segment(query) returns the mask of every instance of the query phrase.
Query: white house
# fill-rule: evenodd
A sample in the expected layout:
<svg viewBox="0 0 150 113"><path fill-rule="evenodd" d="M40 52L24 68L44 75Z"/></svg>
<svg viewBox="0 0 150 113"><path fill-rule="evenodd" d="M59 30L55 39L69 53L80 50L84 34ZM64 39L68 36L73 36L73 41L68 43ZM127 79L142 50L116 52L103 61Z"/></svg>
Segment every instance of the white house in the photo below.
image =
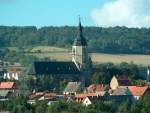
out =
<svg viewBox="0 0 150 113"><path fill-rule="evenodd" d="M90 101L89 97L86 97L83 101L83 105L88 106L92 104L91 99Z"/></svg>

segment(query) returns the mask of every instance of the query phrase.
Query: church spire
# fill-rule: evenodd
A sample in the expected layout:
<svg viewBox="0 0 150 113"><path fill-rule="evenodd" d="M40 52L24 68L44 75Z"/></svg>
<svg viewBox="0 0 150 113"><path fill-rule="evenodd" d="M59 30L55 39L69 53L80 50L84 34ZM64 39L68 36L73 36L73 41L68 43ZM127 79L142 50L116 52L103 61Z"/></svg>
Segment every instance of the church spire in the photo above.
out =
<svg viewBox="0 0 150 113"><path fill-rule="evenodd" d="M83 27L82 26L80 16L79 18L79 22L78 29L78 33L77 37L74 42L74 45L77 46L87 46L87 44L86 40L83 35Z"/></svg>
<svg viewBox="0 0 150 113"><path fill-rule="evenodd" d="M82 34L83 28L82 28L80 16L79 15L79 19L78 32L78 36L79 34L78 38L82 38L83 37Z"/></svg>

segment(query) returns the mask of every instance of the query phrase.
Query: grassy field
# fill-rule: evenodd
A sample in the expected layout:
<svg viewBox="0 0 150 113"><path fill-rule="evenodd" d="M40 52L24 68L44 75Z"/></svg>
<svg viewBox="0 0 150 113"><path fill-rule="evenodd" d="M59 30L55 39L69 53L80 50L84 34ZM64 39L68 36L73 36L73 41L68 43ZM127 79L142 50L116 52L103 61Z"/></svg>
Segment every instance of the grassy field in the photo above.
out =
<svg viewBox="0 0 150 113"><path fill-rule="evenodd" d="M90 54L93 62L103 63L110 62L117 63L126 62L131 63L129 62L134 62L136 64L146 65L150 65L150 55L136 55L120 54L110 54L96 53L92 53ZM47 46L37 46L29 49L27 54L37 56L35 57L44 58L48 58L52 60L63 61L71 61L71 54L72 53L68 52L72 50L62 48ZM10 50L16 50L17 52L18 48L14 47L6 47Z"/></svg>
<svg viewBox="0 0 150 113"><path fill-rule="evenodd" d="M53 52L49 53L30 53L27 55L33 55L39 58L49 58L51 60L64 61L71 61L71 54L70 54L67 52L56 52L52 53Z"/></svg>
<svg viewBox="0 0 150 113"><path fill-rule="evenodd" d="M91 55L91 56L94 62L101 62L99 63L111 62L115 63L128 62L128 63L133 62L136 64L146 65L150 65L150 55L135 55L121 54L106 54L98 53L94 53L92 54Z"/></svg>

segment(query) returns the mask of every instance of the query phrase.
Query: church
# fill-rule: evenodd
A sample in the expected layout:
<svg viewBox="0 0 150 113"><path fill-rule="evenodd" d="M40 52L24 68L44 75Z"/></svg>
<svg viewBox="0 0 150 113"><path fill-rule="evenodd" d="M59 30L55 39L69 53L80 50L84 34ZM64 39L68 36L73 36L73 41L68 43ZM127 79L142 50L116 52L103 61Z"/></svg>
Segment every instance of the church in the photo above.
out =
<svg viewBox="0 0 150 113"><path fill-rule="evenodd" d="M77 36L74 41L72 48L72 61L68 62L60 61L37 61L33 62L33 63L28 72L28 75L69 75L73 76L77 75L81 75L81 79L80 77L81 80L83 76L84 77L88 78L90 76L92 69L92 62L91 58L88 53L87 45L87 41L85 37L83 35L83 27L82 27L80 19L79 20L78 31Z"/></svg>

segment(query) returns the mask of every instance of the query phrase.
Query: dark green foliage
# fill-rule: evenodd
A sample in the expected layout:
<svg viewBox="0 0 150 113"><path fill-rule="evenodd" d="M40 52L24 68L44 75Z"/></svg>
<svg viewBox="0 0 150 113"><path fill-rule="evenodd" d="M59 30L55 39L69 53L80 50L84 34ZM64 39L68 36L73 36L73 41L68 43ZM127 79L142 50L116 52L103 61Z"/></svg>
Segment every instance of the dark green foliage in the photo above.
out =
<svg viewBox="0 0 150 113"><path fill-rule="evenodd" d="M24 51L23 50L17 51L10 51L10 50L6 48L7 49L1 50L0 51L0 59L4 61L7 61L13 64L14 62L18 62L22 64L24 66L29 66L29 64L32 64L30 63L36 60L37 60L39 59L31 55L25 55Z"/></svg>
<svg viewBox="0 0 150 113"><path fill-rule="evenodd" d="M17 98L16 96L14 100L14 98L10 99L10 101L8 103L8 110L12 112L13 113L32 113L33 108L32 107L31 105L27 103L27 98L23 96L18 96Z"/></svg>
<svg viewBox="0 0 150 113"><path fill-rule="evenodd" d="M117 113L128 113L127 103L124 103L120 104L119 108Z"/></svg>
<svg viewBox="0 0 150 113"><path fill-rule="evenodd" d="M43 101L39 101L35 104L34 109L35 107L35 113L46 113L46 110L48 106L47 107L47 102Z"/></svg>
<svg viewBox="0 0 150 113"><path fill-rule="evenodd" d="M110 105L110 103L106 103L100 102L94 104L87 107L81 104L73 102L67 103L63 101L58 101L60 102L57 102L48 107L47 112L48 113L115 113L116 110L113 108L115 108L112 102Z"/></svg>
<svg viewBox="0 0 150 113"><path fill-rule="evenodd" d="M136 28L116 27L105 28L95 27L85 27L84 30L84 36L87 38L88 42L89 48L91 51L111 53L130 53L135 54L133 53L142 54L150 54L150 44L149 46L150 40L150 29L142 28L140 29ZM71 27L67 26L63 27L43 27L39 29L35 27L31 26L32 27L10 27L0 26L0 37L1 47L11 46L22 47L28 47L40 45L46 45L70 48L74 40L77 35L77 28L75 27Z"/></svg>
<svg viewBox="0 0 150 113"><path fill-rule="evenodd" d="M145 96L143 97L145 98L141 98L139 101L138 100L136 104L132 106L131 111L131 113L149 113L150 111L150 100L149 102L150 98L150 92L147 92Z"/></svg>
<svg viewBox="0 0 150 113"><path fill-rule="evenodd" d="M101 83L105 84L109 84L112 77L115 76L124 75L129 77L130 80L131 78L131 83L133 82L134 85L140 83L137 81L133 81L136 80L140 79L139 74L139 70L140 66L137 65L132 63L128 63L122 62L124 63L118 64L109 63L99 64L98 64L94 66L100 69L100 72L98 73L96 73L93 75L92 76L91 82L95 84Z"/></svg>
<svg viewBox="0 0 150 113"><path fill-rule="evenodd" d="M61 75L61 78L60 75L38 75L40 76L36 76L36 78L34 77L30 77L30 76L26 78L25 79L25 83L27 87L27 88L29 91L33 91L35 89L37 91L45 91L58 92L62 93L62 92L66 86L68 82L73 81L78 81L80 80L72 77L74 76L68 75L69 76ZM80 78L80 76L77 77ZM22 80L21 82L23 83Z"/></svg>

